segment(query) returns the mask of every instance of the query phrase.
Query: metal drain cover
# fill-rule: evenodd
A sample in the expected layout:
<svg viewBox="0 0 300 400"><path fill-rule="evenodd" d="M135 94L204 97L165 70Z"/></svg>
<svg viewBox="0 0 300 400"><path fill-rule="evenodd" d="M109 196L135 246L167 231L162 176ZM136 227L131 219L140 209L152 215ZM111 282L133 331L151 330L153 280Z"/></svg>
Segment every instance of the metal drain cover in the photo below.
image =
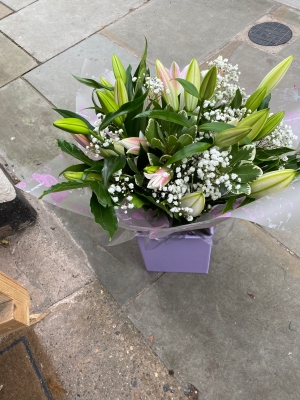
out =
<svg viewBox="0 0 300 400"><path fill-rule="evenodd" d="M287 26L283 24L276 22L265 22L254 26L249 30L248 35L251 41L257 44L264 46L276 46L281 45L287 42L291 39L292 35L291 29Z"/></svg>

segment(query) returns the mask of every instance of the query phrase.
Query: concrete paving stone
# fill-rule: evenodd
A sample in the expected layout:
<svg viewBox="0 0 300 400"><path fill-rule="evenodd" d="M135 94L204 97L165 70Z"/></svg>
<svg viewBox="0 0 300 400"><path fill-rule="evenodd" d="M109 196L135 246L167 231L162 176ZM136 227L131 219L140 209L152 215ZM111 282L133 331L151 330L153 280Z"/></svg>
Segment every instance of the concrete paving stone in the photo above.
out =
<svg viewBox="0 0 300 400"><path fill-rule="evenodd" d="M12 13L12 10L2 4L0 4L0 19L1 19Z"/></svg>
<svg viewBox="0 0 300 400"><path fill-rule="evenodd" d="M16 11L21 9L36 1L37 0L5 0L2 2L12 9Z"/></svg>
<svg viewBox="0 0 300 400"><path fill-rule="evenodd" d="M73 295L52 307L50 314L35 326L35 331L62 383L63 388L67 391L66 400L79 398L89 400L111 399L178 400L186 399L182 388L174 378L168 374L168 370L149 348L138 331L122 313L116 304L99 283L94 283L87 286ZM164 385L169 385L170 389L165 393L163 389ZM173 394L170 390L174 390Z"/></svg>
<svg viewBox="0 0 300 400"><path fill-rule="evenodd" d="M27 83L20 79L11 83L0 89L1 119L1 144L0 153L14 170L15 174L21 179L30 175L55 157L60 153L60 149L57 147L56 138L63 138L70 141L71 135L53 127L53 121L57 120L57 115L45 99L40 95Z"/></svg>
<svg viewBox="0 0 300 400"><path fill-rule="evenodd" d="M300 4L299 0L275 0L278 2L295 8L300 10Z"/></svg>
<svg viewBox="0 0 300 400"><path fill-rule="evenodd" d="M247 25L271 10L275 3L267 0L263 1L255 0L250 2L246 0L234 0L226 3L226 8L222 0L217 0L213 2L198 2L194 0L181 1L177 0L168 1L152 0L148 4L104 29L102 33L123 47L129 46L135 53L140 54L144 46L144 36L148 39L149 47L149 60L154 62L157 57L165 64L169 66L174 59L183 68L193 57L200 61L205 59L218 48L222 47ZM132 34L133 25L137 35Z"/></svg>
<svg viewBox="0 0 300 400"><path fill-rule="evenodd" d="M39 0L2 21L0 21L0 29L38 60L43 62L63 51L121 17L143 4L145 0L130 0L125 2L121 0L115 0L113 3L108 0L102 0L99 2L83 2L80 0L53 0L49 2L48 0Z"/></svg>
<svg viewBox="0 0 300 400"><path fill-rule="evenodd" d="M68 232L64 230L59 220L52 214L47 211L42 202L34 198L27 196L33 206L36 210L38 214L37 222L33 225L18 233L9 237L9 249L12 261L15 265L18 271L18 282L25 286L31 295L31 313L42 312L48 307L66 297L93 280L95 280L95 276L83 251L72 239ZM10 274L6 267L4 272ZM14 270L13 277L17 273Z"/></svg>
<svg viewBox="0 0 300 400"><path fill-rule="evenodd" d="M286 24L290 24L294 26L299 28L300 24L300 11L298 11L287 6L281 6L272 12L272 16ZM288 45L285 46L288 47Z"/></svg>
<svg viewBox="0 0 300 400"><path fill-rule="evenodd" d="M269 228L263 227L263 229L264 229L268 232L288 249L294 253L299 257L300 257L300 228L297 228L297 229L290 232L281 231Z"/></svg>
<svg viewBox="0 0 300 400"><path fill-rule="evenodd" d="M57 207L47 204L47 208L58 217L75 242L83 249L89 261L89 263L95 272L99 280L105 287L119 304L123 304L133 297L137 292L156 278L159 273L148 273L145 269L143 262L136 240L134 239L128 242L114 246L105 246L101 245L101 239L103 236L103 231L100 226L87 217L63 210Z"/></svg>
<svg viewBox="0 0 300 400"><path fill-rule="evenodd" d="M300 282L300 263L298 258L287 253L274 240L258 227L248 222L238 221L230 233L224 234L224 230L228 229L228 221L216 228L217 236L224 238L213 248L209 275L183 274L166 274L131 304L128 310L130 319L146 338L153 334L153 348L167 367L174 370L176 377L193 384L199 389L199 398L209 400L238 400L242 399L265 400L299 400L300 380L300 359L299 346L300 302L299 298Z"/></svg>
<svg viewBox="0 0 300 400"><path fill-rule="evenodd" d="M99 34L95 34L43 64L24 76L30 83L52 103L58 108L67 109L75 111L76 100L76 92L81 85L71 75L81 76L81 71L85 58L89 59L96 62L98 67L99 75L107 69L112 69L111 64L111 58L113 53L117 54L125 66L130 64L135 68L138 64L138 59L119 46L109 40L105 37Z"/></svg>
<svg viewBox="0 0 300 400"><path fill-rule="evenodd" d="M36 66L37 64L32 58L10 40L2 34L0 32L0 72L1 70L0 79L0 87L1 87Z"/></svg>

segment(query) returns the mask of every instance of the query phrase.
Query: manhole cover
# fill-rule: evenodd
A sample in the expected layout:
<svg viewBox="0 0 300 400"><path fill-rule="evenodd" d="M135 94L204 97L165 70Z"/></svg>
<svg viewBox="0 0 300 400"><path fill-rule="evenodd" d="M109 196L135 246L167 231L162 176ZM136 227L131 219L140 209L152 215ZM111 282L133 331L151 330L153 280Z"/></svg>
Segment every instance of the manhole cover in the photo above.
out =
<svg viewBox="0 0 300 400"><path fill-rule="evenodd" d="M264 46L276 46L281 45L289 41L292 37L292 33L291 29L287 26L283 24L276 22L266 22L254 26L249 30L248 35L251 41L257 44Z"/></svg>

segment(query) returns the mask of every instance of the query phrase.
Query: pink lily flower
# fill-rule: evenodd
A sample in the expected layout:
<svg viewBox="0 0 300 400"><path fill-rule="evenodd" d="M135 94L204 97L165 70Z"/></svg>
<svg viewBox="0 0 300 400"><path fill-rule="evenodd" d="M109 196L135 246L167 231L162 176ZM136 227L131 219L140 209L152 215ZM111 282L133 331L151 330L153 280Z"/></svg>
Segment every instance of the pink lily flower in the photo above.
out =
<svg viewBox="0 0 300 400"><path fill-rule="evenodd" d="M163 186L164 186L172 179L173 175L173 171L166 167L162 167L164 168L159 168L153 173L148 173L144 172L144 176L148 179L150 180L147 186L147 188L152 189L159 189L161 190Z"/></svg>
<svg viewBox="0 0 300 400"><path fill-rule="evenodd" d="M175 80L173 79L177 78L186 79L187 72L189 67L189 65L185 66L181 72L180 69L178 65L174 60L171 65L170 72L169 70L172 81L171 81L175 88L178 96L180 95L180 101L179 108L181 111L184 107L184 90L181 84Z"/></svg>
<svg viewBox="0 0 300 400"><path fill-rule="evenodd" d="M127 153L131 154L138 155L140 151L140 146L141 144L146 151L148 150L147 141L146 137L140 132L140 133L139 137L131 137L123 139L117 142L117 143L121 145L126 149L127 149Z"/></svg>

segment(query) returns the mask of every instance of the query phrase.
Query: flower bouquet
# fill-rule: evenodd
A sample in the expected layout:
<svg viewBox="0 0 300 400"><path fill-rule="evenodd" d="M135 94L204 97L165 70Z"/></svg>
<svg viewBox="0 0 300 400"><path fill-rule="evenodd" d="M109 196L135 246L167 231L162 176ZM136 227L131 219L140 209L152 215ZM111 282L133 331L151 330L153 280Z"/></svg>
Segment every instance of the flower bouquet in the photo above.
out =
<svg viewBox="0 0 300 400"><path fill-rule="evenodd" d="M268 73L251 96L247 96L244 89L238 86L239 75L238 68L220 57L208 64L208 70L201 71L195 58L182 71L174 61L169 71L158 59L155 64L156 74L152 76L146 62L147 43L140 63L134 74L130 65L126 70L116 55L112 57L112 75L98 80L75 77L79 82L92 88L90 108L95 116L94 122L85 117L81 109L79 113L55 109L63 118L54 122L54 126L72 134L80 146L58 139L58 145L62 151L78 160L60 173L66 179L46 189L42 196L68 190L87 188L90 195L90 208L95 220L112 238L118 229L118 225L139 233L138 240L143 252L150 245L152 254L168 242L150 244L140 232L147 232L145 237L156 238L176 232L181 235L167 251L171 253L179 246L185 257L192 252L182 240L188 236L196 237L209 246L203 250L207 255L203 272L207 272L211 245L212 227L234 209L243 208L261 198L266 199L289 185L299 174L300 162L292 144L296 139L289 126L282 124L284 112L271 113L269 107L271 92L283 77L293 60L293 56L288 57ZM199 263L200 254L186 261L185 265ZM161 270L156 261L153 270ZM196 239L196 248L202 247Z"/></svg>

